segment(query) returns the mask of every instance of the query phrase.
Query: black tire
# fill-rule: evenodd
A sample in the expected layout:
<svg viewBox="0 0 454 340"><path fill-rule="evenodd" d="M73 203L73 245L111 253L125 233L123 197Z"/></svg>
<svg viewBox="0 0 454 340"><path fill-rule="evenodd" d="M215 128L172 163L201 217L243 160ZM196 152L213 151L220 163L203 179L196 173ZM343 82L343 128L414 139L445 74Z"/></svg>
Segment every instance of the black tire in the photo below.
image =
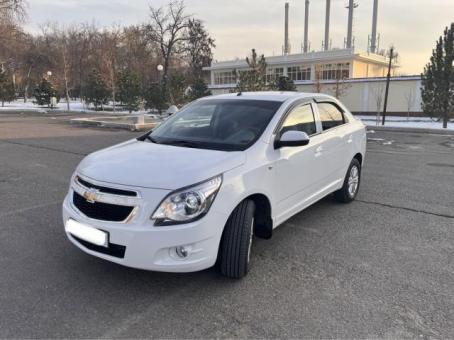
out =
<svg viewBox="0 0 454 340"><path fill-rule="evenodd" d="M355 157L351 163L346 174L342 188L334 193L334 196L337 201L344 203L349 203L353 201L356 197L359 190L361 178L361 164ZM358 175L356 188L353 193L349 189L350 186L349 181L352 169L356 167Z"/></svg>
<svg viewBox="0 0 454 340"><path fill-rule="evenodd" d="M224 229L223 236L221 241L219 259L219 267L222 275L231 278L239 279L243 277L248 273L249 267L250 251L253 234L253 223L254 219L255 205L252 200L245 200L237 206L230 216Z"/></svg>

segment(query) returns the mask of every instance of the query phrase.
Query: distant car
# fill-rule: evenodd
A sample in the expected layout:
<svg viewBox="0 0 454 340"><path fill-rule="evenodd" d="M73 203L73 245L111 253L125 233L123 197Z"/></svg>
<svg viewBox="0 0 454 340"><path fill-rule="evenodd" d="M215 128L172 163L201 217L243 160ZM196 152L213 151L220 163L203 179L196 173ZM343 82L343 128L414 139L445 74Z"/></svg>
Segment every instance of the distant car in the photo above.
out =
<svg viewBox="0 0 454 340"><path fill-rule="evenodd" d="M156 271L177 272L191 272L211 267L217 263L223 275L239 279L248 273L253 236L270 238L274 229L292 216L331 193L341 202L349 202L355 199L358 192L366 148L366 133L364 124L356 119L337 99L321 94L259 92L221 95L200 99L187 106L164 122L155 130L140 137L89 155L80 163L71 179L69 192L63 203L63 217L66 233L70 241L87 253L126 266Z"/></svg>

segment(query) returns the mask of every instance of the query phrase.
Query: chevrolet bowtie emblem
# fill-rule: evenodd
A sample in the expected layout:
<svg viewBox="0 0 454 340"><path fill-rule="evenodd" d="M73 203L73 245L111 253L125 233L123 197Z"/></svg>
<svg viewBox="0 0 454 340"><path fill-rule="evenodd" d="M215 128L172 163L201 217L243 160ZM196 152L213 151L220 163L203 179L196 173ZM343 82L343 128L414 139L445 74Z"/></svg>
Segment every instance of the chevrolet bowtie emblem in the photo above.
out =
<svg viewBox="0 0 454 340"><path fill-rule="evenodd" d="M98 197L98 193L99 191L95 189L89 189L84 192L83 196L86 200L86 201L90 203L94 203L97 201Z"/></svg>

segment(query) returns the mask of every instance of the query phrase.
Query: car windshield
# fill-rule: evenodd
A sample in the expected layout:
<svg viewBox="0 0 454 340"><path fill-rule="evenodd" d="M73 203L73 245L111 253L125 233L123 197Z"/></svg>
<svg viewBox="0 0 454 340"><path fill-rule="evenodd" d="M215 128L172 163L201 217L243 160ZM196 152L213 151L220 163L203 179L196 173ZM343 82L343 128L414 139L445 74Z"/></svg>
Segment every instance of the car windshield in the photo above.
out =
<svg viewBox="0 0 454 340"><path fill-rule="evenodd" d="M186 107L163 123L151 133L144 136L143 140L148 140L155 143L173 145L192 148L200 148L227 151L239 151L247 149L257 141L282 103L277 101L250 100L236 99L210 99L198 101Z"/></svg>

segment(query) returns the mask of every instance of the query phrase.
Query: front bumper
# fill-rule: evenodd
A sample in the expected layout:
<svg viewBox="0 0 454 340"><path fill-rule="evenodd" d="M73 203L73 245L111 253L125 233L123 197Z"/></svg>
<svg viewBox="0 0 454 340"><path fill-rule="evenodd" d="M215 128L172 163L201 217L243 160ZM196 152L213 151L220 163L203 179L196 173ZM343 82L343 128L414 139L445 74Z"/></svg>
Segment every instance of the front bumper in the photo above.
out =
<svg viewBox="0 0 454 340"><path fill-rule="evenodd" d="M63 203L63 221L64 225L70 219L104 231L109 234L109 244L107 248L97 247L81 240L66 232L67 236L71 242L86 253L129 267L156 271L173 272L190 272L202 270L213 266L216 262L220 240L222 235L223 228L228 218L225 214L212 209L200 220L186 224L171 226L155 227L150 217L156 207L155 202L146 201L147 194L144 195L144 203L139 212L132 220L126 223L107 222L88 218L81 213L72 203L73 192L71 189ZM175 253L178 246L186 246L191 250L187 258L181 258ZM152 199L151 201L159 202L159 200ZM165 192L158 195L165 196Z"/></svg>

